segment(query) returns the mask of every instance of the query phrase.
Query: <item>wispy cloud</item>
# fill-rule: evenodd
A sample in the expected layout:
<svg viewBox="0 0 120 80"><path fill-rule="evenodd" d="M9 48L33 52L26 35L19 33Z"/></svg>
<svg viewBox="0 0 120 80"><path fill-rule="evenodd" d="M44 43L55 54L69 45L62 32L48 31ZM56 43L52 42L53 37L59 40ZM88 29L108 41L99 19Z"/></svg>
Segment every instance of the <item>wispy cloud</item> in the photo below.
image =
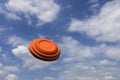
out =
<svg viewBox="0 0 120 80"><path fill-rule="evenodd" d="M90 0L87 2L92 3L98 3L99 0Z"/></svg>
<svg viewBox="0 0 120 80"><path fill-rule="evenodd" d="M114 80L117 78L113 77L114 75L118 75L117 73L120 71L119 66L119 62L118 64L117 60L120 60L120 58L117 56L120 56L120 52L119 50L120 46L119 45L114 46L110 46L103 44L94 46L94 47L83 45L77 40L76 40L71 37L63 37L62 42L60 45L62 50L63 50L62 55L64 55L63 62L63 63L67 64L65 65L64 66L64 70L60 72L61 74L59 75L59 79L66 80L102 80L100 79L105 80L109 79ZM100 56L107 57L103 59L102 58L100 59ZM110 59L114 59L115 61L110 60ZM98 58L99 56L99 59L96 58Z"/></svg>
<svg viewBox="0 0 120 80"><path fill-rule="evenodd" d="M1 62L0 65L0 77L4 78L5 80L9 80L10 79L11 80L16 80L17 74L16 76L17 71L18 73L20 69L16 66L10 65L3 65ZM15 78L16 79L14 79L14 78Z"/></svg>
<svg viewBox="0 0 120 80"><path fill-rule="evenodd" d="M22 44L26 45L29 44L27 43L29 42L24 39L15 35L9 35L6 40L7 43L5 44L9 44L13 47L20 45L24 45Z"/></svg>
<svg viewBox="0 0 120 80"><path fill-rule="evenodd" d="M56 80L54 78L50 76L47 76L42 79L44 80Z"/></svg>
<svg viewBox="0 0 120 80"><path fill-rule="evenodd" d="M119 27L120 23L119 24L120 20L120 8L119 10L120 4L119 6L120 1L116 0L115 1L109 2L104 5L101 10L99 14L94 16L90 16L92 17L88 19L83 21L82 20L78 20L74 19L72 20L69 28L69 31L76 31L80 33L84 32L85 33L89 36L90 36L96 39L96 40L101 42L102 41L113 42L120 41L120 35L117 34L120 34L120 25Z"/></svg>
<svg viewBox="0 0 120 80"><path fill-rule="evenodd" d="M9 12L13 12L12 13L21 15L22 14L27 15L31 15L32 17L32 15L37 17L39 21L47 22L51 22L52 21L56 18L57 15L60 10L60 6L55 3L54 0L33 0L35 1L29 0L16 0L18 1L14 0L9 0L9 1L5 3L6 8ZM9 18L10 13L9 15L7 15Z"/></svg>
<svg viewBox="0 0 120 80"><path fill-rule="evenodd" d="M67 57L66 59L65 57L63 61L68 62L79 61L83 59L92 58L93 58L103 55L103 54L107 57L113 59L120 60L120 56L119 58L120 54L119 55L120 51L119 49L120 47L119 45L113 46L109 46L105 44L104 43L93 47L89 46L82 45L79 41L74 39L71 37L63 37L62 42L62 44L60 44L62 51L63 49L64 56L68 56Z"/></svg>
<svg viewBox="0 0 120 80"><path fill-rule="evenodd" d="M5 80L18 80L18 76L17 76L14 74L9 74L6 78Z"/></svg>
<svg viewBox="0 0 120 80"><path fill-rule="evenodd" d="M5 10L1 7L0 8L0 14L4 14L5 15L7 19L12 20L21 20L21 18L17 15L15 13L9 12Z"/></svg>

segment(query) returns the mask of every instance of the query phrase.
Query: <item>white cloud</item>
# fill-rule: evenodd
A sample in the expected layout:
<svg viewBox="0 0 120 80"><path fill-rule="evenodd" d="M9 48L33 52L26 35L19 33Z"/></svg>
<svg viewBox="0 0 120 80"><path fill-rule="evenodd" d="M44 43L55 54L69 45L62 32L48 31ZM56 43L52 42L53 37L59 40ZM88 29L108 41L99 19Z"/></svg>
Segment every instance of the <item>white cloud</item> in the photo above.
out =
<svg viewBox="0 0 120 80"><path fill-rule="evenodd" d="M21 19L18 15L14 14L16 13L8 12L4 10L0 7L0 14L5 14L6 18L12 20L21 20Z"/></svg>
<svg viewBox="0 0 120 80"><path fill-rule="evenodd" d="M99 64L103 66L108 66L106 67L110 66L108 67L113 66L117 66L117 63L116 62L105 59L100 61L99 60Z"/></svg>
<svg viewBox="0 0 120 80"><path fill-rule="evenodd" d="M1 36L1 39L6 31L11 31L12 29L10 26L8 29L8 27L0 25L0 38Z"/></svg>
<svg viewBox="0 0 120 80"><path fill-rule="evenodd" d="M35 1L29 0L16 0L18 1L14 0L9 0L5 5L7 9L11 12L19 14L24 13L26 15L34 15L41 21L42 20L44 22L49 22L53 21L56 17L60 9L60 7L53 1L55 0L33 0Z"/></svg>
<svg viewBox="0 0 120 80"><path fill-rule="evenodd" d="M7 43L8 44L10 44L14 47L20 45L24 45L22 44L27 45L28 42L25 40L15 35L11 35L13 36L8 36Z"/></svg>
<svg viewBox="0 0 120 80"><path fill-rule="evenodd" d="M4 13L6 14L6 18L8 19L17 20L21 20L21 18L15 14L14 13L6 12L8 13Z"/></svg>
<svg viewBox="0 0 120 80"><path fill-rule="evenodd" d="M61 66L51 66L50 65L49 70L56 71L60 71L61 70Z"/></svg>
<svg viewBox="0 0 120 80"><path fill-rule="evenodd" d="M104 47L106 48L106 52L105 52L108 57L114 59L120 60L120 46L111 46L109 47Z"/></svg>
<svg viewBox="0 0 120 80"><path fill-rule="evenodd" d="M2 47L0 45L0 53L2 51Z"/></svg>
<svg viewBox="0 0 120 80"><path fill-rule="evenodd" d="M112 75L108 75L104 77L106 78L103 80L115 80L113 76Z"/></svg>
<svg viewBox="0 0 120 80"><path fill-rule="evenodd" d="M20 47L20 45L18 46L11 51L15 54L13 55L15 55L22 58L22 56L24 60L24 58L23 56L25 56L25 58L28 58L30 57L29 52L27 47L21 45Z"/></svg>
<svg viewBox="0 0 120 80"><path fill-rule="evenodd" d="M1 64L0 62L0 68L4 67L3 66L2 62Z"/></svg>
<svg viewBox="0 0 120 80"><path fill-rule="evenodd" d="M89 8L92 9L97 8L99 5L99 3L97 3L93 5Z"/></svg>
<svg viewBox="0 0 120 80"><path fill-rule="evenodd" d="M89 0L89 3L96 3L100 0Z"/></svg>
<svg viewBox="0 0 120 80"><path fill-rule="evenodd" d="M32 21L29 15L25 15L25 17L28 21L28 25L31 25L32 23Z"/></svg>
<svg viewBox="0 0 120 80"><path fill-rule="evenodd" d="M93 57L94 53L96 53L97 49L96 51L96 48L92 48L85 46L83 46L83 45L78 42L80 41L75 40L71 37L63 37L62 40L63 41L61 45L60 43L61 48L63 52L63 53L67 54L64 56L68 56L68 58L66 58L62 61L67 62L69 62L79 60L86 58Z"/></svg>
<svg viewBox="0 0 120 80"><path fill-rule="evenodd" d="M99 8L100 4L99 3L96 3L92 4L89 8L89 9L91 12L92 13L95 15L99 12Z"/></svg>
<svg viewBox="0 0 120 80"><path fill-rule="evenodd" d="M6 80L8 80L8 79L6 79L7 77L10 77L8 76L12 73L13 74L14 72L14 76L19 70L20 69L16 66L10 65L3 65L1 62L0 65L0 78L3 77L1 78L6 78L4 79ZM9 78L9 79L10 80L13 80L11 79Z"/></svg>
<svg viewBox="0 0 120 80"><path fill-rule="evenodd" d="M118 74L120 70L119 69L119 68L116 69L115 67L113 71L112 68L106 67L108 68L104 68L100 66L97 66L96 63L92 63L92 64L88 62L88 63L83 62L85 63L83 63L79 62L74 64L69 64L64 70L63 72L62 70L58 78L60 80L115 80L115 78L111 77L106 77L105 79L106 73L108 73L112 75L110 76ZM116 77L116 79L119 79L119 77Z"/></svg>
<svg viewBox="0 0 120 80"><path fill-rule="evenodd" d="M14 74L9 74L6 78L5 80L18 80L18 77Z"/></svg>
<svg viewBox="0 0 120 80"><path fill-rule="evenodd" d="M118 74L120 71L119 66L119 62L118 64L117 60L120 60L120 53L119 51L120 47L119 45L109 46L108 46L104 44L99 45L91 47L92 46L87 46L83 45L77 40L76 40L71 37L63 37L61 40L63 41L59 44L61 48L63 54L60 55L64 56L63 60L64 66L62 66L63 70L63 72L61 69L58 79L61 80L109 80L119 79ZM112 75L110 76L117 75L112 79L111 77L105 78L106 75ZM108 57L102 60L100 59L104 54L104 57ZM110 59L114 59L114 61L112 60L108 60ZM89 52L89 56L88 54ZM99 60L98 58L99 56Z"/></svg>
<svg viewBox="0 0 120 80"><path fill-rule="evenodd" d="M116 66L111 67L109 66L105 67L98 64L98 61L94 60L93 61L89 60L89 62L87 61L83 61L73 62L66 64L65 64L63 68L64 68L63 71L60 72L58 79L61 80L113 80L117 79L116 80L120 78L118 77L114 77L114 79L112 76L112 78L108 76L108 77L105 78L105 76L109 75L114 76L112 75L116 75L118 76L118 74L120 71L119 67L114 67Z"/></svg>
<svg viewBox="0 0 120 80"><path fill-rule="evenodd" d="M120 60L120 49L119 51L120 47L119 45L112 46L108 46L103 43L103 44L96 46L92 46L94 47L82 45L79 41L74 39L71 37L63 37L62 39L62 43L60 43L60 47L61 47L63 53L66 53L64 54L63 54L66 58L63 59L64 62L81 61L80 60L84 59L97 57L104 54L106 57L113 59Z"/></svg>
<svg viewBox="0 0 120 80"><path fill-rule="evenodd" d="M69 30L70 31L76 31L82 33L84 32L85 33L89 36L93 37L94 38L98 41L104 41L113 42L120 41L120 30L119 32L120 28L120 13L119 15L120 11L120 2L119 0L115 0L113 1L107 2L101 9L99 14L98 15L90 16L92 17L86 20L79 20L73 19L70 25Z"/></svg>
<svg viewBox="0 0 120 80"><path fill-rule="evenodd" d="M23 67L25 67L26 69L26 67L30 69L40 69L48 66L53 62L49 63L51 62L47 62L40 60L39 60L34 57L33 58L33 54L32 56L31 54L26 46L20 45L18 46L17 47L12 49L12 53L16 56L20 58L22 61L23 59Z"/></svg>
<svg viewBox="0 0 120 80"><path fill-rule="evenodd" d="M3 65L4 64L0 63L0 75L4 74L3 73L3 70L2 69Z"/></svg>
<svg viewBox="0 0 120 80"><path fill-rule="evenodd" d="M65 64L67 65L65 69L63 69L65 70L61 72L59 76L58 80L97 80L99 77L99 80L101 76L98 76L99 71L96 70L95 67L91 66L90 63L83 63L79 62L77 63Z"/></svg>
<svg viewBox="0 0 120 80"><path fill-rule="evenodd" d="M3 53L2 56L3 59L5 60L9 59L8 58L7 54Z"/></svg>
<svg viewBox="0 0 120 80"><path fill-rule="evenodd" d="M0 70L0 75L4 74L3 73L3 70Z"/></svg>
<svg viewBox="0 0 120 80"><path fill-rule="evenodd" d="M47 76L42 79L44 80L56 80L54 78L50 76Z"/></svg>
<svg viewBox="0 0 120 80"><path fill-rule="evenodd" d="M1 35L5 30L4 28L0 26L0 37Z"/></svg>
<svg viewBox="0 0 120 80"><path fill-rule="evenodd" d="M19 70L20 69L16 66L5 66L4 69L5 71L10 72L18 72Z"/></svg>

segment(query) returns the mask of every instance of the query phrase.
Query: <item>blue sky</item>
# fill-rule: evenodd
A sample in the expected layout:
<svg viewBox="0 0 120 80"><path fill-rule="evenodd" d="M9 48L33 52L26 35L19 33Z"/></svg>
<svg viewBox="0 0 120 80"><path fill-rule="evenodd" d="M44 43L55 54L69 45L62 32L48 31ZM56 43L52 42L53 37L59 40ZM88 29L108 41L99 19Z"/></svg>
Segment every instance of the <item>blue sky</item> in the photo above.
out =
<svg viewBox="0 0 120 80"><path fill-rule="evenodd" d="M33 0L0 0L0 80L119 80L120 72L120 35L120 1L118 0ZM28 49L30 41L31 41L37 38L47 38L57 43L61 49L61 55L59 59L55 61L51 62L47 62L37 59L31 55Z"/></svg>

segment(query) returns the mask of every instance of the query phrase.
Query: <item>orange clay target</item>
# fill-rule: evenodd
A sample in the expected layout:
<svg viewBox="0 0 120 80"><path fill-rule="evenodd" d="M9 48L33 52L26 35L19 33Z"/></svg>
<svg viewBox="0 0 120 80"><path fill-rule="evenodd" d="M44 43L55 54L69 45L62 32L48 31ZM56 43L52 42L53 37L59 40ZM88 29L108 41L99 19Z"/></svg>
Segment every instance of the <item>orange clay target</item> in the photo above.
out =
<svg viewBox="0 0 120 80"><path fill-rule="evenodd" d="M31 42L29 46L29 49L33 56L34 56L39 59L46 61L53 61L59 58L60 54L60 48L53 42L47 39L43 38L38 38L40 39L36 39Z"/></svg>

